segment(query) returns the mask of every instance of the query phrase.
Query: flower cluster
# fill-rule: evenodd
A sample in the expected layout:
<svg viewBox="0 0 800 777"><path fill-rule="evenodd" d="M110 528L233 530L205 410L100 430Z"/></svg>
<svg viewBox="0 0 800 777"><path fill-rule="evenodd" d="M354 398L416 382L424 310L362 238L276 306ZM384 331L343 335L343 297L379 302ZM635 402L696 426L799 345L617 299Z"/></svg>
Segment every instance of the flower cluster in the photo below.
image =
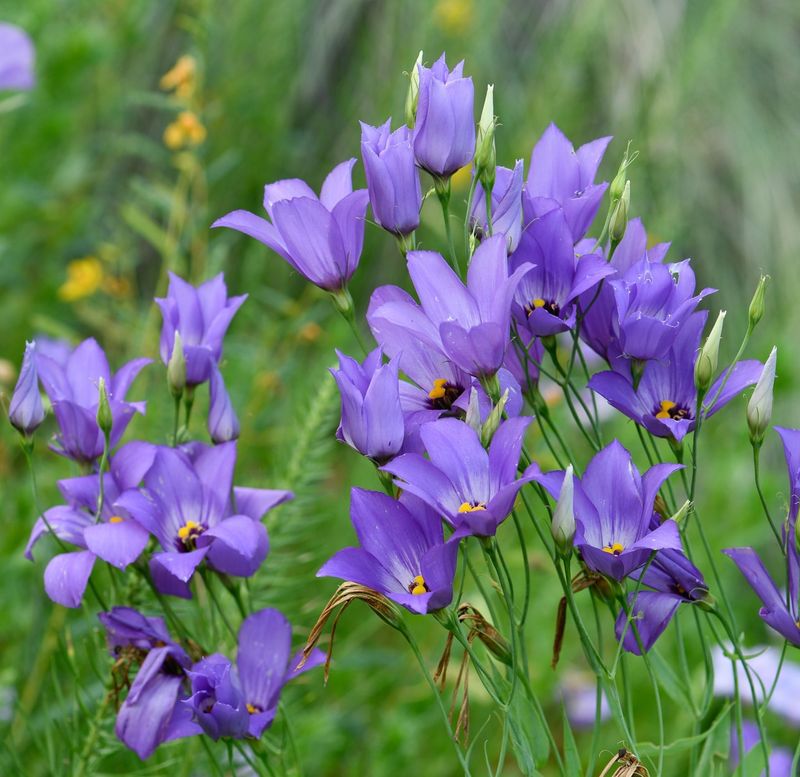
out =
<svg viewBox="0 0 800 777"><path fill-rule="evenodd" d="M320 653L307 656L300 671L301 655L290 656L291 627L280 611L268 609L246 614L236 579L253 577L266 559L270 544L262 519L271 510L294 497L289 490L234 486L239 425L220 371L224 334L246 296L229 297L222 274L196 287L171 274L167 296L156 301L162 311L161 354L175 406L175 427L168 446L138 439L119 444L135 414L146 411L146 403L126 401L131 385L151 359L134 359L112 373L106 355L93 338L74 347L45 340L29 342L8 414L30 455L35 430L47 417L39 386L44 389L57 425L51 449L81 465L84 474L57 482L64 502L46 509L34 524L25 553L32 561L34 548L47 536L54 537L58 551L45 566L43 587L54 602L73 609L82 606L89 586L102 610L107 610L104 594L91 580L99 561L117 573L128 572L128 591L146 582L158 596L193 598L195 576L202 576L205 588L219 584L230 591L242 610L236 665L219 653L208 653L175 621L179 636L171 637L162 619L121 604L100 614L115 662L114 693L128 692L118 711L116 731L120 739L144 760L163 742L204 732L213 738L259 737L274 719L282 686L302 671L320 664ZM197 386L209 383L208 444L189 437L189 424ZM132 668L139 667L133 682L128 679ZM179 425L182 408L186 419Z"/></svg>

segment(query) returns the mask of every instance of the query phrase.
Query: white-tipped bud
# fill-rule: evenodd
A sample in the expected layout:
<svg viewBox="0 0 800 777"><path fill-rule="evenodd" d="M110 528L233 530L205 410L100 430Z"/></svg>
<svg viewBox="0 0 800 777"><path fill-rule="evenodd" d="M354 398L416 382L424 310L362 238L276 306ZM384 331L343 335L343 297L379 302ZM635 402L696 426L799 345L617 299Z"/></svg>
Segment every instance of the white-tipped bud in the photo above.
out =
<svg viewBox="0 0 800 777"><path fill-rule="evenodd" d="M615 243L619 243L624 236L627 226L630 201L630 181L626 180L623 192L615 206L610 220L609 233L611 240Z"/></svg>
<svg viewBox="0 0 800 777"><path fill-rule="evenodd" d="M491 193L495 181L496 165L495 132L496 123L494 114L493 93L494 86L490 84L487 88L486 96L477 130L477 136L476 151L474 160L476 173L485 190Z"/></svg>
<svg viewBox="0 0 800 777"><path fill-rule="evenodd" d="M502 421L503 416L509 395L508 389L506 389L495 406L492 409L486 421L483 425L481 431L481 442L485 447L489 445L494 434Z"/></svg>
<svg viewBox="0 0 800 777"><path fill-rule="evenodd" d="M766 430L771 420L773 400L773 390L776 371L777 348L774 346L764 366L754 391L748 402L746 415L749 429L751 443L756 446L761 446Z"/></svg>
<svg viewBox="0 0 800 777"><path fill-rule="evenodd" d="M186 386L186 362L180 334L176 331L174 337L173 349L167 365L167 379L169 388L173 397L180 398L182 395Z"/></svg>
<svg viewBox="0 0 800 777"><path fill-rule="evenodd" d="M409 74L410 81L405 104L405 114L406 124L412 129L415 123L418 101L420 76L419 69L423 61L423 52L420 51Z"/></svg>
<svg viewBox="0 0 800 777"><path fill-rule="evenodd" d="M479 398L477 390L473 387L470 391L468 406L466 412L466 423L480 436L482 426L480 418Z"/></svg>
<svg viewBox="0 0 800 777"><path fill-rule="evenodd" d="M679 524L686 519L692 507L692 503L690 500L686 500L669 519L672 520Z"/></svg>
<svg viewBox="0 0 800 777"><path fill-rule="evenodd" d="M718 316L710 333L703 344L695 364L695 384L698 390L704 394L710 386L718 366L719 349L726 311L721 311Z"/></svg>
<svg viewBox="0 0 800 777"><path fill-rule="evenodd" d="M574 485L573 468L571 464L567 466L556 506L553 514L551 530L558 551L565 556L571 553L576 529L573 503Z"/></svg>

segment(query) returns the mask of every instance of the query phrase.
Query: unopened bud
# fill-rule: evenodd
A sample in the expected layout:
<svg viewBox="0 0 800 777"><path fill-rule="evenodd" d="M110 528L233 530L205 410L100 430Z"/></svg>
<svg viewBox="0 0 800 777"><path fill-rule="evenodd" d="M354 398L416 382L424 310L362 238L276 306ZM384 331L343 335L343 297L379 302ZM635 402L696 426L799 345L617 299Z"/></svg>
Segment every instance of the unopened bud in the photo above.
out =
<svg viewBox="0 0 800 777"><path fill-rule="evenodd" d="M470 395L465 420L468 426L480 436L482 426L480 416L479 397L476 389L473 386L470 390Z"/></svg>
<svg viewBox="0 0 800 777"><path fill-rule="evenodd" d="M45 415L38 383L38 375L36 363L36 342L30 342L26 345L19 377L10 401L9 412L9 419L12 425L23 435L27 437L33 433L43 421Z"/></svg>
<svg viewBox="0 0 800 777"><path fill-rule="evenodd" d="M692 503L690 500L686 500L677 510L670 518L672 520L679 524L684 521L692 508Z"/></svg>
<svg viewBox="0 0 800 777"><path fill-rule="evenodd" d="M458 608L458 620L469 627L469 638L477 636L490 653L507 666L513 666L511 649L509 643L485 617L471 604L465 603Z"/></svg>
<svg viewBox="0 0 800 777"><path fill-rule="evenodd" d="M186 362L180 334L176 331L174 337L173 349L167 365L167 379L169 388L173 397L180 398L182 395L186 386Z"/></svg>
<svg viewBox="0 0 800 777"><path fill-rule="evenodd" d="M105 380L101 377L99 380L99 398L98 407L96 415L96 421L99 428L107 439L110 436L113 422L113 418L110 406Z"/></svg>
<svg viewBox="0 0 800 777"><path fill-rule="evenodd" d="M573 503L574 483L573 468L571 464L566 469L559 496L553 515L551 528L557 549L564 557L571 553L576 528Z"/></svg>
<svg viewBox="0 0 800 777"><path fill-rule="evenodd" d="M609 236L613 243L619 243L624 236L627 226L630 201L630 181L626 181L623 192L615 206L611 217L609 229Z"/></svg>
<svg viewBox="0 0 800 777"><path fill-rule="evenodd" d="M751 443L755 446L761 446L766 430L771 420L773 399L773 389L776 369L777 349L774 346L764 366L754 391L748 402L746 414Z"/></svg>
<svg viewBox="0 0 800 777"><path fill-rule="evenodd" d="M720 342L726 311L721 311L718 316L710 333L702 347L695 363L695 384L698 390L704 394L710 386L717 369Z"/></svg>
<svg viewBox="0 0 800 777"><path fill-rule="evenodd" d="M415 122L418 102L420 77L419 70L423 60L423 53L421 50L416 59L409 76L410 81L405 104L405 114L406 124L413 129Z"/></svg>
<svg viewBox="0 0 800 777"><path fill-rule="evenodd" d="M761 276L749 307L748 314L749 326L751 330L756 326L763 316L765 309L765 291L769 276L761 275Z"/></svg>
<svg viewBox="0 0 800 777"><path fill-rule="evenodd" d="M485 190L491 194L495 180L496 165L495 132L496 123L494 114L493 93L493 85L488 85L485 99L477 131L476 151L474 161L476 174Z"/></svg>
<svg viewBox="0 0 800 777"><path fill-rule="evenodd" d="M481 441L484 447L488 447L494 434L500 426L508 399L509 393L507 388L497 403L492 409L486 421L481 428Z"/></svg>
<svg viewBox="0 0 800 777"><path fill-rule="evenodd" d="M616 174L609 187L609 192L611 203L615 203L623 197L627 181L627 170L638 154L636 151L632 156L629 157L630 141L627 146L621 163Z"/></svg>

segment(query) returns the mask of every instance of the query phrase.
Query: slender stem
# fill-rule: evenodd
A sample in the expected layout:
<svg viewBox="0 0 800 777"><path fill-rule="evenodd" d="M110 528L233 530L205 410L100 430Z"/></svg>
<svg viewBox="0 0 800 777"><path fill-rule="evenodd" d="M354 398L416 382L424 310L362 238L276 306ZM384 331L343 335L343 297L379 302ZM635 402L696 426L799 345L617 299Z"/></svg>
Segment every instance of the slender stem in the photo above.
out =
<svg viewBox="0 0 800 777"><path fill-rule="evenodd" d="M178 435L181 404L181 395L176 395L174 398L174 411L173 422L172 447L176 447L178 444Z"/></svg>
<svg viewBox="0 0 800 777"><path fill-rule="evenodd" d="M772 517L766 500L763 492L760 480L760 445L752 444L753 454L753 458L754 476L756 488L763 510L772 531L785 557L787 550L784 541Z"/></svg>
<svg viewBox="0 0 800 777"><path fill-rule="evenodd" d="M238 638L237 632L233 628L215 592L211 583L210 576L205 569L201 569L200 574L212 601L220 615L224 625L232 637L235 642Z"/></svg>
<svg viewBox="0 0 800 777"><path fill-rule="evenodd" d="M459 761L467 777L471 775L469 765L454 734L450 721L448 712L440 695L434 681L429 672L416 641L407 629L403 628L401 632L411 648L423 674L435 698L441 714L442 719L449 737L453 744Z"/></svg>
<svg viewBox="0 0 800 777"><path fill-rule="evenodd" d="M451 263L457 274L461 277L463 276L455 248L449 216L449 205L451 193L451 187L450 178L445 182L436 181L436 192L441 206Z"/></svg>
<svg viewBox="0 0 800 777"><path fill-rule="evenodd" d="M488 235L490 238L493 234L492 209L492 194L491 189L484 189L486 208L487 229Z"/></svg>

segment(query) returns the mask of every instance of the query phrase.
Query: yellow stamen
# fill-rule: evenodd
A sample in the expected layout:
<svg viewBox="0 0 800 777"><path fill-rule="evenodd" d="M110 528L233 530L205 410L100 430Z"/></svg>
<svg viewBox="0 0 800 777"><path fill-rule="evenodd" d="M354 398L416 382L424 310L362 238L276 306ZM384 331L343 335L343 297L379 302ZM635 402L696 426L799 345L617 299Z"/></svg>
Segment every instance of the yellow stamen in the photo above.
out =
<svg viewBox="0 0 800 777"><path fill-rule="evenodd" d="M418 575L413 578L412 584L414 584L411 590L412 595L419 595L424 594L428 592L423 576Z"/></svg>
<svg viewBox="0 0 800 777"><path fill-rule="evenodd" d="M660 404L660 411L654 416L658 419L667 419L672 418L669 411L676 407L676 403L669 400L662 400Z"/></svg>
<svg viewBox="0 0 800 777"><path fill-rule="evenodd" d="M193 531L200 528L199 524L191 520L186 522L184 526L183 526L178 529L178 537L182 540L186 540L191 535Z"/></svg>
<svg viewBox="0 0 800 777"><path fill-rule="evenodd" d="M624 549L623 545L617 542L613 543L602 548L603 552L610 553L608 554L618 555L623 552Z"/></svg>
<svg viewBox="0 0 800 777"><path fill-rule="evenodd" d="M122 516L116 515L113 516L109 518L109 523L116 524L121 523L125 520L121 517Z"/></svg>
<svg viewBox="0 0 800 777"><path fill-rule="evenodd" d="M534 298L531 303L533 308L536 309L544 307L546 303L545 299L541 298Z"/></svg>
<svg viewBox="0 0 800 777"><path fill-rule="evenodd" d="M465 502L460 505L458 512L461 513L470 512L482 510L486 510L486 507L484 503L480 503L472 504L468 502Z"/></svg>
<svg viewBox="0 0 800 777"><path fill-rule="evenodd" d="M447 379L440 378L434 380L433 388L428 395L430 399L439 399L445 396L445 387L447 383Z"/></svg>
<svg viewBox="0 0 800 777"><path fill-rule="evenodd" d="M260 710L255 706L247 702L246 706L248 713L252 715L258 713Z"/></svg>

